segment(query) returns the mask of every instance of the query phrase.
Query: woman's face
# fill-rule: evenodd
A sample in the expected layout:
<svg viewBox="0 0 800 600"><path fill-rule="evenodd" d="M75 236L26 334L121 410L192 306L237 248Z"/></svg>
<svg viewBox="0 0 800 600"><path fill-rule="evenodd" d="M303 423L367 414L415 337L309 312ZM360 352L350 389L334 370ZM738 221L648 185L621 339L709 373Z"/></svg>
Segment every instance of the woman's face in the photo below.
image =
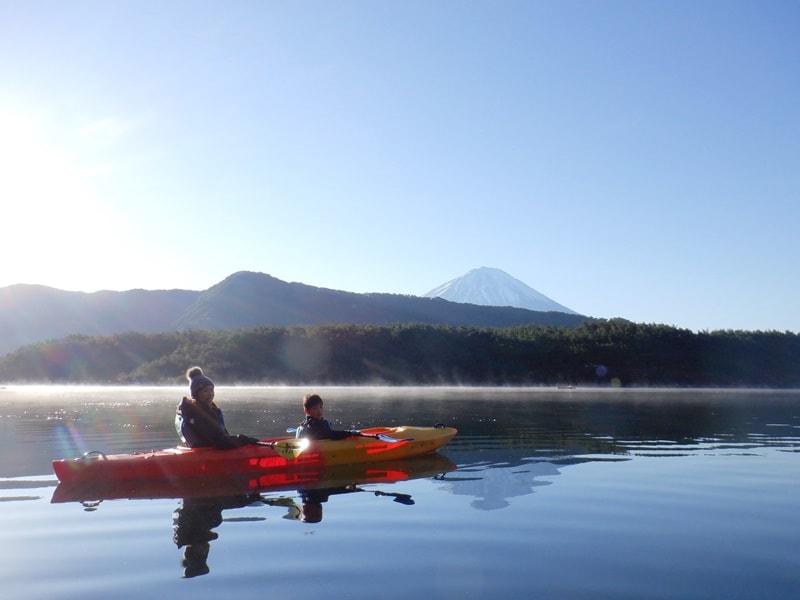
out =
<svg viewBox="0 0 800 600"><path fill-rule="evenodd" d="M198 393L198 397L197 400L206 404L211 404L214 398L215 393L214 390L214 384L203 387Z"/></svg>

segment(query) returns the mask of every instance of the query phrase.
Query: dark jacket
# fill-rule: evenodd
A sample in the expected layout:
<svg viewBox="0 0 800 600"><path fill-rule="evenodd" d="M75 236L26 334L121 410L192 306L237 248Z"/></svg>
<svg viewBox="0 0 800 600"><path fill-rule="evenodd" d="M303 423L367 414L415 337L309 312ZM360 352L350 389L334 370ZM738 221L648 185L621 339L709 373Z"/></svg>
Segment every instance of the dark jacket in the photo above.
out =
<svg viewBox="0 0 800 600"><path fill-rule="evenodd" d="M244 435L230 435L225 427L224 420L221 409L212 402L210 406L184 397L177 408L176 427L180 436L189 447L214 447L220 449L231 449L258 442L258 440Z"/></svg>
<svg viewBox="0 0 800 600"><path fill-rule="evenodd" d="M338 440L361 435L356 431L347 431L333 430L327 419L314 419L310 415L306 415L305 419L298 428L296 438L306 438L314 440L321 440L325 439Z"/></svg>

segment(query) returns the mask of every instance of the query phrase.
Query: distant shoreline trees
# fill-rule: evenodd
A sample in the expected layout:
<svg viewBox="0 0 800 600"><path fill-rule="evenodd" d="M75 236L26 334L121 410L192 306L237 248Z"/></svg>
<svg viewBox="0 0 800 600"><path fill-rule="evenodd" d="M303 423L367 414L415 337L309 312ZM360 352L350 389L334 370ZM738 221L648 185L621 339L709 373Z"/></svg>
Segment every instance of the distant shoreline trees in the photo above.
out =
<svg viewBox="0 0 800 600"><path fill-rule="evenodd" d="M663 325L637 324L621 319L591 321L575 327L523 326L499 329L421 325L331 325L308 327L268 327L220 331L187 331L159 334L127 333L103 337L77 335L27 346L0 358L0 383L163 384L182 382L187 367L197 363L222 382L247 384L326 385L592 385L603 386L800 388L800 336L792 332L734 331L694 332Z"/></svg>

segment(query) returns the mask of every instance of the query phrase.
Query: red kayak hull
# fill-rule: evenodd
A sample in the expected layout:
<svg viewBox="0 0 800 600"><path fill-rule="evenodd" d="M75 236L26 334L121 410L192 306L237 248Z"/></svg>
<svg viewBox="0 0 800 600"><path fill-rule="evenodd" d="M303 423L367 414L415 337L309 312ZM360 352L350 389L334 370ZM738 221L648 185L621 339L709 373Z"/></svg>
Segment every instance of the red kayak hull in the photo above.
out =
<svg viewBox="0 0 800 600"><path fill-rule="evenodd" d="M229 450L179 447L162 450L118 455L104 455L100 453L90 453L79 458L52 461L53 469L60 482L146 480L225 476L233 474L257 474L261 476L268 472L312 472L325 467L403 459L433 453L447 443L458 433L454 428L442 427L404 427L366 429L361 432L367 435L387 435L398 441L389 442L371 437L357 437L336 441L330 440L312 441L297 456L287 456L283 450L297 441L289 438L263 440L263 445L251 445ZM278 444L278 450L268 444Z"/></svg>

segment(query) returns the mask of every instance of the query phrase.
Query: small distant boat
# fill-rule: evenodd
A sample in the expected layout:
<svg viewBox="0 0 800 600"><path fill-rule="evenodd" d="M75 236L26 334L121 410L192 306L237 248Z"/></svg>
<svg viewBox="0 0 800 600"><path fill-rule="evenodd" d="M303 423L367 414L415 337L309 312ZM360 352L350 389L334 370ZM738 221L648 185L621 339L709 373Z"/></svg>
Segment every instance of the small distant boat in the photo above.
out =
<svg viewBox="0 0 800 600"><path fill-rule="evenodd" d="M89 452L78 458L54 460L51 465L60 482L176 479L203 476L224 476L234 474L263 474L271 472L293 472L339 465L379 462L415 457L435 452L449 442L457 433L457 429L438 425L434 427L419 427L411 426L370 428L361 431L362 436L336 440L314 440L287 438L263 439L259 444L226 450L180 447L130 454L108 455L95 451Z"/></svg>

